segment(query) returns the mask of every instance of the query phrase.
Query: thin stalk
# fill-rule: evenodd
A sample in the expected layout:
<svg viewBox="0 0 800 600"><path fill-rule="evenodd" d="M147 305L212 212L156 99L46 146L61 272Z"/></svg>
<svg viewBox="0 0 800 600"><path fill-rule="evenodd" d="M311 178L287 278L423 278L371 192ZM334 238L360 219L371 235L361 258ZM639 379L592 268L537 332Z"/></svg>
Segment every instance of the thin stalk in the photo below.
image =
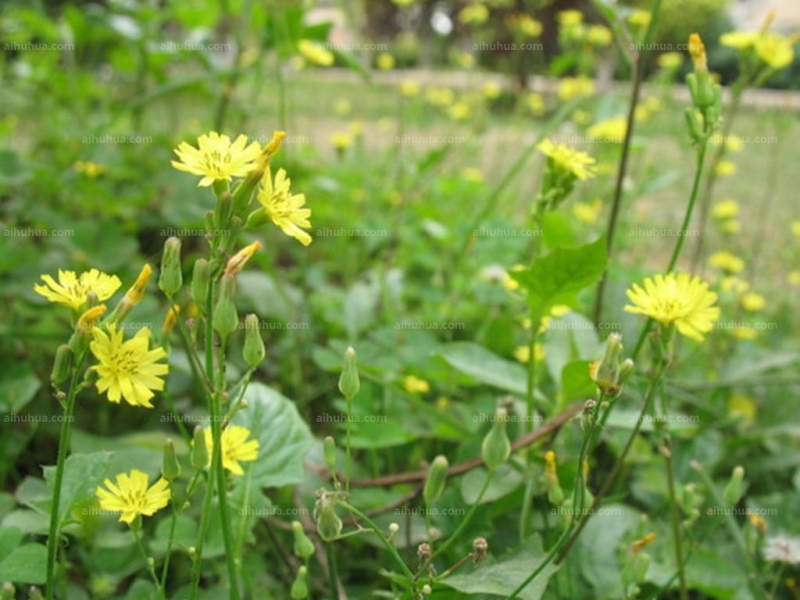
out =
<svg viewBox="0 0 800 600"><path fill-rule="evenodd" d="M336 551L334 543L328 543L326 546L326 554L328 561L328 565L329 585L331 589L331 594L332 598L339 598L338 588L339 584L338 581L338 572L336 558Z"/></svg>
<svg viewBox="0 0 800 600"><path fill-rule="evenodd" d="M146 566L155 585L162 599L162 600L166 600L165 594L158 577L157 577L152 559L148 555L140 537L139 532L131 528L131 532L135 540L141 554L145 561Z"/></svg>
<svg viewBox="0 0 800 600"><path fill-rule="evenodd" d="M533 318L535 310L531 309L531 332L529 344L528 376L527 381L527 391L526 395L527 415L529 426L529 432L534 430L534 414L535 394L537 375L535 352L538 339L540 324L539 320ZM527 536L528 531L528 523L532 506L533 489L535 484L533 476L528 476L525 489L522 509L520 515L519 529L520 541L524 541Z"/></svg>
<svg viewBox="0 0 800 600"><path fill-rule="evenodd" d="M351 426L352 404L352 398L346 398L347 408L346 439L346 457L345 480L345 492L349 493L351 465Z"/></svg>

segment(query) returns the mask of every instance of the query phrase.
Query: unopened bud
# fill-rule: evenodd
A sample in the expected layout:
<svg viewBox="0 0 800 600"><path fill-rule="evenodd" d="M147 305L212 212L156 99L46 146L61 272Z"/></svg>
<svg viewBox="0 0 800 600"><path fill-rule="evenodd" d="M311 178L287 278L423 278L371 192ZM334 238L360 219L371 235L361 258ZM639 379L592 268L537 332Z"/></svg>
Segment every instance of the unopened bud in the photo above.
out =
<svg viewBox="0 0 800 600"><path fill-rule="evenodd" d="M425 584L424 586L423 584L422 591L421 589L423 595L431 595L433 590L429 584Z"/></svg>
<svg viewBox="0 0 800 600"><path fill-rule="evenodd" d="M476 563L483 560L487 557L488 551L488 543L486 539L482 537L478 537L473 540L471 558Z"/></svg>
<svg viewBox="0 0 800 600"><path fill-rule="evenodd" d="M238 327L239 317L233 299L235 290L236 282L233 275L223 275L220 282L220 289L218 301L214 308L213 321L212 321L214 330L223 338L235 331Z"/></svg>
<svg viewBox="0 0 800 600"><path fill-rule="evenodd" d="M511 446L506 429L506 423L507 411L500 407L496 412L496 420L492 427L485 437L482 443L482 457L487 466L490 470L494 470L508 460L511 452Z"/></svg>
<svg viewBox="0 0 800 600"><path fill-rule="evenodd" d="M92 338L92 331L100 318L106 312L106 305L102 304L88 309L80 316L76 325L75 330L68 343L71 351L74 356L81 356L87 349Z"/></svg>
<svg viewBox="0 0 800 600"><path fill-rule="evenodd" d="M328 436L323 441L323 451L326 464L330 472L334 474L336 473L336 449L334 437Z"/></svg>
<svg viewBox="0 0 800 600"><path fill-rule="evenodd" d="M307 568L304 566L300 566L298 570L296 577L291 588L290 595L293 600L304 600L308 597Z"/></svg>
<svg viewBox="0 0 800 600"><path fill-rule="evenodd" d="M356 361L356 352L352 347L348 347L345 353L345 364L339 380L339 389L342 394L347 400L351 400L358 392L360 388L360 381Z"/></svg>
<svg viewBox="0 0 800 600"><path fill-rule="evenodd" d="M179 477L181 472L180 464L177 459L173 442L171 439L167 439L164 445L162 467L162 476L169 482L171 482Z"/></svg>
<svg viewBox="0 0 800 600"><path fill-rule="evenodd" d="M620 371L620 360L623 349L622 342L622 336L617 333L611 333L607 338L604 356L599 362L593 363L590 369L590 375L602 392L613 396L619 393L621 386L619 385Z"/></svg>
<svg viewBox="0 0 800 600"><path fill-rule="evenodd" d="M723 498L729 506L733 506L739 502L743 493L742 485L744 474L744 469L740 466L736 466L733 471L730 479L723 493Z"/></svg>
<svg viewBox="0 0 800 600"><path fill-rule="evenodd" d="M315 515L318 533L321 539L328 542L332 541L339 537L343 526L342 522L335 510L335 500L328 494L324 492L317 501L315 509Z"/></svg>
<svg viewBox="0 0 800 600"><path fill-rule="evenodd" d="M168 309L167 313L164 320L162 327L162 338L167 338L171 333L176 323L180 313L182 307L175 305Z"/></svg>
<svg viewBox="0 0 800 600"><path fill-rule="evenodd" d="M245 361L251 368L255 368L262 363L265 357L265 346L259 330L259 322L258 317L254 314L249 314L245 319L245 340L243 350L243 357Z"/></svg>
<svg viewBox="0 0 800 600"><path fill-rule="evenodd" d="M51 381L55 386L65 381L71 371L73 355L71 350L67 344L61 344L57 350L55 355L53 367L51 373Z"/></svg>
<svg viewBox="0 0 800 600"><path fill-rule="evenodd" d="M5 582L2 587L2 590L0 590L0 600L14 600L16 593L16 589L12 582Z"/></svg>
<svg viewBox="0 0 800 600"><path fill-rule="evenodd" d="M181 242L179 238L175 237L169 237L165 243L163 252L158 284L159 288L170 298L181 289L183 283L181 259Z"/></svg>
<svg viewBox="0 0 800 600"><path fill-rule="evenodd" d="M442 455L438 455L434 460L429 469L423 492L425 503L429 506L442 495L445 488L448 473L449 465L447 458Z"/></svg>
<svg viewBox="0 0 800 600"><path fill-rule="evenodd" d="M257 250L261 248L261 243L257 241L242 249L236 254L228 260L224 272L225 275L235 275L242 271L242 270L248 261Z"/></svg>
<svg viewBox="0 0 800 600"><path fill-rule="evenodd" d="M545 452L545 486L547 490L548 499L551 504L558 506L564 502L564 494L558 477L556 461L556 454L552 451Z"/></svg>
<svg viewBox="0 0 800 600"><path fill-rule="evenodd" d="M252 201L253 193L266 174L271 160L277 153L286 135L284 131L275 131L271 140L264 148L256 161L256 165L247 176L234 191L233 196L233 213L238 214L247 208Z"/></svg>
<svg viewBox="0 0 800 600"><path fill-rule="evenodd" d="M314 544L306 534L301 523L298 521L292 521L292 528L294 536L294 554L306 562L314 553L315 549Z"/></svg>
<svg viewBox="0 0 800 600"><path fill-rule="evenodd" d="M209 262L203 258L199 258L195 263L193 269L191 288L192 294L192 298L202 314L206 314L207 310L207 299L211 278L211 268Z"/></svg>
<svg viewBox="0 0 800 600"><path fill-rule="evenodd" d="M394 537L399 531L400 527L398 523L393 522L389 525L388 529L389 533L389 537L390 539Z"/></svg>
<svg viewBox="0 0 800 600"><path fill-rule="evenodd" d="M191 452L191 463L194 468L199 470L205 468L209 463L210 459L206 442L204 429L199 425L194 428Z"/></svg>

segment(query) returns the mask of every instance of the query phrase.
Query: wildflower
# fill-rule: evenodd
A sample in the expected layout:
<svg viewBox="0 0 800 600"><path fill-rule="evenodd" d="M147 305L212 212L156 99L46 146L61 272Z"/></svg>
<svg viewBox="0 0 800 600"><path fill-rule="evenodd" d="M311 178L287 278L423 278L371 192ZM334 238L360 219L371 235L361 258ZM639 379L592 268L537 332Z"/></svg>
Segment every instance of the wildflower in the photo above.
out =
<svg viewBox="0 0 800 600"><path fill-rule="evenodd" d="M390 70L394 69L395 65L395 57L388 53L382 52L377 55L376 60L376 66L381 70Z"/></svg>
<svg viewBox="0 0 800 600"><path fill-rule="evenodd" d="M95 493L100 502L100 507L104 510L122 513L118 522L132 523L138 515L151 516L159 510L167 506L171 496L168 480L161 478L152 486L148 488L149 478L144 472L134 469L127 473L116 474L116 483L112 483L109 479L105 479L103 483L106 489L98 487Z"/></svg>
<svg viewBox="0 0 800 600"><path fill-rule="evenodd" d="M576 109L571 115L571 119L575 124L580 125L584 125L590 122L592 119L591 113L580 109Z"/></svg>
<svg viewBox="0 0 800 600"><path fill-rule="evenodd" d="M564 145L555 145L548 139L546 139L536 147L548 157L550 163L561 169L572 173L576 177L582 181L595 176L593 169L596 160L587 154Z"/></svg>
<svg viewBox="0 0 800 600"><path fill-rule="evenodd" d="M790 272L787 278L788 283L793 286L800 286L800 270L795 270Z"/></svg>
<svg viewBox="0 0 800 600"><path fill-rule="evenodd" d="M432 88L427 91L425 96L427 101L434 106L442 107L450 105L454 100L455 95L452 89L446 88L440 88Z"/></svg>
<svg viewBox="0 0 800 600"><path fill-rule="evenodd" d="M567 10L557 13L557 19L559 23L563 26L571 26L580 25L583 21L583 15L580 11L576 10Z"/></svg>
<svg viewBox="0 0 800 600"><path fill-rule="evenodd" d="M91 161L76 161L73 165L73 170L91 179L94 179L106 172L107 168Z"/></svg>
<svg viewBox="0 0 800 600"><path fill-rule="evenodd" d="M723 34L720 38L720 43L721 45L741 50L749 49L754 45L759 36L759 32L747 32L736 31Z"/></svg>
<svg viewBox="0 0 800 600"><path fill-rule="evenodd" d="M305 194L291 194L290 189L291 180L287 177L284 169L279 169L274 181L268 169L265 175L257 197L264 213L287 235L296 239L306 247L312 242L311 236L303 229L312 227L309 221L311 210L303 207L306 201Z"/></svg>
<svg viewBox="0 0 800 600"><path fill-rule="evenodd" d="M353 136L348 132L336 132L332 134L330 139L332 144L337 152L342 152L348 149L352 145L353 141Z"/></svg>
<svg viewBox="0 0 800 600"><path fill-rule="evenodd" d="M749 514L748 516L751 525L762 535L766 532L768 527L766 522L760 515L754 514Z"/></svg>
<svg viewBox="0 0 800 600"><path fill-rule="evenodd" d="M162 326L162 338L169 336L178 320L179 315L181 311L181 307L177 305L173 305L170 309L169 307Z"/></svg>
<svg viewBox="0 0 800 600"><path fill-rule="evenodd" d="M607 27L600 25L590 25L587 30L587 41L592 45L599 47L607 47L612 43L613 37L611 32Z"/></svg>
<svg viewBox="0 0 800 600"><path fill-rule="evenodd" d="M722 223L721 228L724 233L733 234L739 233L741 230L741 223L737 220L727 220Z"/></svg>
<svg viewBox="0 0 800 600"><path fill-rule="evenodd" d="M796 40L794 36L788 38L772 33L767 32L758 36L754 44L754 46L757 56L767 65L772 69L779 70L788 66L794 61L794 55L793 46Z"/></svg>
<svg viewBox="0 0 800 600"><path fill-rule="evenodd" d="M596 222L602 209L603 205L601 199L597 199L591 203L577 203L573 205L572 210L573 214L581 221L588 224L592 224Z"/></svg>
<svg viewBox="0 0 800 600"><path fill-rule="evenodd" d="M515 349L513 354L516 360L522 363L528 363L530 359L530 347L526 345L524 346L520 346ZM536 344L534 352L534 361L538 363L543 361L546 355L544 348L541 344Z"/></svg>
<svg viewBox="0 0 800 600"><path fill-rule="evenodd" d="M92 332L93 340L90 345L91 352L99 362L93 368L99 376L96 386L99 393L107 393L107 397L110 402L119 403L123 397L129 405L153 408L150 400L154 395L152 390L160 391L164 389L164 382L162 377L168 373L169 365L157 362L167 355L161 346L149 350L150 332L148 328L140 329L132 339L123 341L123 331L110 324L106 332L96 326Z"/></svg>
<svg viewBox="0 0 800 600"><path fill-rule="evenodd" d="M741 418L746 423L751 423L755 420L757 412L757 407L756 402L751 396L735 393L729 397L727 404L729 414L735 418Z"/></svg>
<svg viewBox="0 0 800 600"><path fill-rule="evenodd" d="M527 37L539 37L543 31L543 27L542 23L536 20L529 15L524 13L516 13L509 16L505 21L510 29L515 30Z"/></svg>
<svg viewBox="0 0 800 600"><path fill-rule="evenodd" d="M649 25L651 19L651 15L648 11L642 10L634 10L628 17L628 21L633 25L639 27L645 27Z"/></svg>
<svg viewBox="0 0 800 600"><path fill-rule="evenodd" d="M557 93L559 98L563 101L567 101L573 98L580 96L587 97L592 96L595 92L595 88L594 81L586 77L566 77L559 80Z"/></svg>
<svg viewBox="0 0 800 600"><path fill-rule="evenodd" d="M72 271L58 271L58 283L49 275L40 275L46 285L34 284L34 291L52 302L66 305L75 310L79 310L86 304L89 293L94 293L99 301L103 301L111 297L122 284L117 276L110 276L96 269L92 269L78 276Z"/></svg>
<svg viewBox="0 0 800 600"><path fill-rule="evenodd" d="M796 220L791 223L791 230L794 236L800 237L800 220Z"/></svg>
<svg viewBox="0 0 800 600"><path fill-rule="evenodd" d="M656 533L650 532L641 539L634 541L631 545L631 549L634 554L638 553L645 548L651 544L656 538Z"/></svg>
<svg viewBox="0 0 800 600"><path fill-rule="evenodd" d="M789 564L800 564L800 540L797 538L793 538L782 534L777 536L772 536L766 539L762 552L765 559L770 562L781 562Z"/></svg>
<svg viewBox="0 0 800 600"><path fill-rule="evenodd" d="M412 97L416 96L420 93L421 87L418 81L411 80L405 80L400 83L400 90L403 95L407 97Z"/></svg>
<svg viewBox="0 0 800 600"><path fill-rule="evenodd" d="M261 248L261 242L256 241L242 249L229 259L226 265L224 272L225 275L237 275L244 267L253 254Z"/></svg>
<svg viewBox="0 0 800 600"><path fill-rule="evenodd" d="M464 120L470 117L470 107L467 103L463 102L459 102L454 104L448 108L448 116L452 119L456 121Z"/></svg>
<svg viewBox="0 0 800 600"><path fill-rule="evenodd" d="M739 273L744 270L745 264L743 260L728 251L721 251L712 255L709 259L709 265L713 268L717 268L730 273Z"/></svg>
<svg viewBox="0 0 800 600"><path fill-rule="evenodd" d="M545 105L543 97L539 94L534 93L526 96L525 102L527 109L536 117L542 116L545 112Z"/></svg>
<svg viewBox="0 0 800 600"><path fill-rule="evenodd" d="M703 334L712 330L714 322L719 318L720 310L714 305L717 300L717 295L709 290L708 284L697 278L684 273L671 273L666 275L657 275L654 279L646 278L643 289L637 284L627 291L627 296L633 304L624 306L627 312L646 315L666 327L677 326L678 332L697 341L703 341Z"/></svg>
<svg viewBox="0 0 800 600"><path fill-rule="evenodd" d="M618 116L598 122L587 130L588 136L602 142L623 143L627 130L627 118L624 116Z"/></svg>
<svg viewBox="0 0 800 600"><path fill-rule="evenodd" d="M206 187L217 181L231 181L233 177L245 177L255 166L255 162L262 150L258 142L253 142L247 146L247 135L239 135L232 144L228 136L213 131L206 135L199 136L197 149L184 141L174 150L180 161L172 161L172 166L178 170L196 175L202 176L198 186Z"/></svg>
<svg viewBox="0 0 800 600"><path fill-rule="evenodd" d="M766 298L762 295L755 292L747 292L740 297L740 303L744 309L750 312L756 312L762 310L766 305Z"/></svg>
<svg viewBox="0 0 800 600"><path fill-rule="evenodd" d="M712 211L713 216L720 219L729 219L738 216L739 212L739 204L733 200L724 200L715 204Z"/></svg>
<svg viewBox="0 0 800 600"><path fill-rule="evenodd" d="M260 445L258 440L248 440L247 438L251 435L251 431L245 427L236 425L230 425L223 430L221 438L222 446L222 466L236 475L243 475L244 472L239 462L250 462L257 459ZM204 438L208 456L208 462L206 466L211 466L213 454L213 436L211 428L204 428Z"/></svg>
<svg viewBox="0 0 800 600"><path fill-rule="evenodd" d="M745 292L750 288L749 283L735 276L727 276L722 279L720 288L724 292L734 291L738 294L741 294Z"/></svg>
<svg viewBox="0 0 800 600"><path fill-rule="evenodd" d="M481 91L484 97L490 100L496 99L501 95L502 91L500 87L497 83L489 81L482 85Z"/></svg>
<svg viewBox="0 0 800 600"><path fill-rule="evenodd" d="M303 39L298 42L297 49L301 56L310 63L321 66L332 66L336 58L330 51L318 44L309 40Z"/></svg>
<svg viewBox="0 0 800 600"><path fill-rule="evenodd" d="M683 55L679 52L666 52L666 53L659 55L657 62L659 67L665 70L677 70L683 64Z"/></svg>
<svg viewBox="0 0 800 600"><path fill-rule="evenodd" d="M484 4L478 3L474 3L467 6L460 11L458 17L461 22L465 24L481 24L487 21L489 17L489 10Z"/></svg>
<svg viewBox="0 0 800 600"><path fill-rule="evenodd" d="M410 393L426 393L430 391L430 386L428 382L413 375L407 375L403 381L403 386L406 391Z"/></svg>
<svg viewBox="0 0 800 600"><path fill-rule="evenodd" d="M758 330L751 327L744 326L740 327L736 327L729 330L731 336L737 339L742 340L755 340L758 336Z"/></svg>
<svg viewBox="0 0 800 600"><path fill-rule="evenodd" d="M717 175L722 177L734 174L736 171L736 164L730 161L726 160L721 160L717 163L716 170Z"/></svg>
<svg viewBox="0 0 800 600"><path fill-rule="evenodd" d="M701 71L707 71L707 56L705 47L699 35L694 33L690 35L688 47L691 58L696 72Z"/></svg>

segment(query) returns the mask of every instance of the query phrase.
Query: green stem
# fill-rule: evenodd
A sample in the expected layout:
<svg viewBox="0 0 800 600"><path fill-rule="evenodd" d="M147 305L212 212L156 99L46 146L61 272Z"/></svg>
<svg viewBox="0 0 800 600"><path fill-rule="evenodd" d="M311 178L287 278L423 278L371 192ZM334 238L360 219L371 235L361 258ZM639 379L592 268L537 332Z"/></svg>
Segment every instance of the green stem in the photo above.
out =
<svg viewBox="0 0 800 600"><path fill-rule="evenodd" d="M331 598L339 598L338 589L338 570L336 558L336 551L334 543L328 543L326 546L326 554L328 561L328 565L329 585L331 589Z"/></svg>
<svg viewBox="0 0 800 600"><path fill-rule="evenodd" d="M166 600L166 598L159 579L156 574L154 565L150 556L149 558L138 531L131 528L131 532L141 553L156 588L159 592L162 599Z"/></svg>
<svg viewBox="0 0 800 600"><path fill-rule="evenodd" d="M352 413L351 406L352 408L351 398L346 398L347 406L346 440L346 457L345 480L345 492L349 494L349 489L351 466L351 419Z"/></svg>

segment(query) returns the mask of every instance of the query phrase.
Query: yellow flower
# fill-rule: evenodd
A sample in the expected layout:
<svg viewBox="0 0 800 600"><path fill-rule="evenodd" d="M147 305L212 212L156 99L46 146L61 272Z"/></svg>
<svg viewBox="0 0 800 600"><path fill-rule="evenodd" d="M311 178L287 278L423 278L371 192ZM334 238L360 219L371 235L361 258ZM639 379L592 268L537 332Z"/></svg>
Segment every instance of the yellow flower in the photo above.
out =
<svg viewBox="0 0 800 600"><path fill-rule="evenodd" d="M741 137L734 135L730 135L725 142L725 147L728 151L733 152L738 152L742 150L744 146L744 141Z"/></svg>
<svg viewBox="0 0 800 600"><path fill-rule="evenodd" d="M34 291L52 302L66 305L77 311L85 305L89 293L94 293L99 301L103 301L111 297L119 288L122 284L117 276L110 276L95 269L83 273L78 277L74 271L58 271L58 283L49 275L40 275L46 285L34 284Z"/></svg>
<svg viewBox="0 0 800 600"><path fill-rule="evenodd" d="M337 151L344 151L352 145L353 141L353 136L348 132L336 132L331 135L331 142L334 147Z"/></svg>
<svg viewBox="0 0 800 600"><path fill-rule="evenodd" d="M632 25L641 27L645 27L650 24L651 16L648 11L640 10L635 10L629 15L628 20Z"/></svg>
<svg viewBox="0 0 800 600"><path fill-rule="evenodd" d="M550 309L550 314L554 317L561 317L571 313L573 309L567 305L555 305Z"/></svg>
<svg viewBox="0 0 800 600"><path fill-rule="evenodd" d="M586 77L566 77L559 80L558 87L558 96L561 100L566 101L579 96L589 97L595 93L595 88L594 81Z"/></svg>
<svg viewBox="0 0 800 600"><path fill-rule="evenodd" d="M580 11L576 10L567 10L557 13L557 19L559 23L563 26L572 26L581 24L583 21L583 15Z"/></svg>
<svg viewBox="0 0 800 600"><path fill-rule="evenodd" d="M457 65L464 69L470 69L474 67L476 63L476 59L474 55L468 52L460 52L460 51L455 54L455 61Z"/></svg>
<svg viewBox="0 0 800 600"><path fill-rule="evenodd" d="M467 6L460 11L458 17L461 22L465 24L480 24L486 22L489 16L489 10L484 4L478 3L474 3Z"/></svg>
<svg viewBox="0 0 800 600"><path fill-rule="evenodd" d="M712 210L713 216L719 219L727 219L736 217L739 213L739 204L733 200L723 200L715 204Z"/></svg>
<svg viewBox="0 0 800 600"><path fill-rule="evenodd" d="M762 295L756 292L747 292L740 297L740 303L744 309L750 312L756 312L762 310L766 305L766 298Z"/></svg>
<svg viewBox="0 0 800 600"><path fill-rule="evenodd" d="M759 32L746 32L736 31L723 34L720 38L720 45L742 50L752 47L755 43L759 36Z"/></svg>
<svg viewBox="0 0 800 600"><path fill-rule="evenodd" d="M244 471L239 463L240 461L249 462L257 459L260 446L259 440L247 440L252 432L244 426L230 425L223 430L221 438L222 446L222 466L236 475L243 475ZM205 442L209 458L208 466L210 466L213 455L213 436L211 428L204 428L204 434Z"/></svg>
<svg viewBox="0 0 800 600"><path fill-rule="evenodd" d="M726 176L734 174L736 171L736 164L730 161L726 160L721 160L717 163L716 172L718 176Z"/></svg>
<svg viewBox="0 0 800 600"><path fill-rule="evenodd" d="M201 135L198 139L198 149L185 142L181 143L175 151L181 161L172 161L172 166L178 170L196 175L202 175L199 186L210 186L213 182L221 180L231 181L232 177L245 177L255 166L255 162L261 152L261 148L257 141L247 146L247 135L239 135L232 144L228 136L213 131L206 135Z"/></svg>
<svg viewBox="0 0 800 600"><path fill-rule="evenodd" d="M462 170L461 174L464 179L476 183L482 183L484 180L484 175L482 171L478 168L474 167L467 167Z"/></svg>
<svg viewBox="0 0 800 600"><path fill-rule="evenodd" d="M587 134L589 137L602 142L623 143L627 130L627 118L624 116L618 116L598 122L588 129Z"/></svg>
<svg viewBox="0 0 800 600"><path fill-rule="evenodd" d="M791 224L791 230L794 235L798 237L800 237L800 220L796 220L798 221L793 221Z"/></svg>
<svg viewBox="0 0 800 600"><path fill-rule="evenodd" d="M697 33L692 33L689 38L688 48L694 67L695 71L707 71L707 59L706 50L701 38Z"/></svg>
<svg viewBox="0 0 800 600"><path fill-rule="evenodd" d="M122 513L118 521L131 524L138 515L151 516L156 512L167 506L171 496L168 481L162 477L153 486L148 487L149 480L147 474L134 468L128 473L121 473L116 475L116 484L112 483L109 479L105 479L103 483L106 489L98 487L95 493L100 502L101 509L108 511Z"/></svg>
<svg viewBox="0 0 800 600"><path fill-rule="evenodd" d="M298 43L297 49L304 59L313 64L324 66L329 66L333 65L335 58L333 54L328 50L320 45L309 40L302 39Z"/></svg>
<svg viewBox="0 0 800 600"><path fill-rule="evenodd" d="M584 125L588 123L593 119L590 113L586 111L580 109L576 109L571 115L571 119L575 124L580 125Z"/></svg>
<svg viewBox="0 0 800 600"><path fill-rule="evenodd" d="M611 32L607 27L600 25L590 25L587 30L587 39L590 44L599 47L607 47L612 43L613 37Z"/></svg>
<svg viewBox="0 0 800 600"><path fill-rule="evenodd" d="M709 290L707 283L696 277L692 277L685 273L672 273L665 275L656 275L654 279L646 278L644 282L644 289L635 283L626 293L633 305L626 305L623 309L627 312L645 315L668 327L674 324L679 333L698 341L703 341L705 333L711 331L720 314L720 307L714 306L718 296Z"/></svg>
<svg viewBox="0 0 800 600"><path fill-rule="evenodd" d="M522 363L528 363L530 359L530 347L527 345L518 347L514 350L513 354L516 360ZM535 344L535 354L534 358L535 362L542 362L546 355L544 348L541 344Z"/></svg>
<svg viewBox="0 0 800 600"><path fill-rule="evenodd" d="M471 112L470 107L467 103L463 102L459 102L454 104L448 108L448 116L452 119L456 121L464 120L469 118Z"/></svg>
<svg viewBox="0 0 800 600"><path fill-rule="evenodd" d="M428 382L413 375L407 375L403 381L403 386L406 391L410 393L426 393L430 391L430 386Z"/></svg>
<svg viewBox="0 0 800 600"><path fill-rule="evenodd" d="M772 33L767 32L759 35L755 42L755 51L759 58L770 67L777 70L782 69L790 65L794 59L794 55L793 46L796 40L793 36L789 38Z"/></svg>
<svg viewBox="0 0 800 600"><path fill-rule="evenodd" d="M418 81L411 80L405 80L400 83L400 89L402 94L407 97L411 97L416 96L420 93L421 87Z"/></svg>
<svg viewBox="0 0 800 600"><path fill-rule="evenodd" d="M430 88L425 95L426 99L431 105L442 107L450 105L454 100L454 93L452 89L446 88Z"/></svg>
<svg viewBox="0 0 800 600"><path fill-rule="evenodd" d="M800 286L800 270L795 270L790 272L787 278L788 283L793 286Z"/></svg>
<svg viewBox="0 0 800 600"><path fill-rule="evenodd" d="M741 224L738 220L732 219L724 221L721 225L721 228L724 233L733 234L739 233L741 230Z"/></svg>
<svg viewBox="0 0 800 600"><path fill-rule="evenodd" d="M721 251L712 255L709 259L709 265L713 268L717 268L730 273L739 273L744 270L745 265L744 261L740 258L728 251Z"/></svg>
<svg viewBox="0 0 800 600"><path fill-rule="evenodd" d="M679 52L667 52L658 56L658 67L667 70L677 70L683 63L683 55Z"/></svg>
<svg viewBox="0 0 800 600"><path fill-rule="evenodd" d="M106 172L106 167L90 161L76 161L73 166L73 170L86 176L91 179L94 179Z"/></svg>
<svg viewBox="0 0 800 600"><path fill-rule="evenodd" d="M163 376L167 374L169 369L168 364L157 362L166 357L166 352L160 347L149 350L150 332L149 328L141 328L132 339L124 341L123 331L115 325L110 325L106 332L96 326L92 331L93 340L90 344L90 350L99 363L93 367L98 375L96 386L99 393L107 393L108 400L113 403L119 403L122 397L129 405L153 408L150 400L154 395L153 390L160 391L164 389Z"/></svg>
<svg viewBox="0 0 800 600"><path fill-rule="evenodd" d="M736 338L742 340L751 340L756 339L758 335L758 331L750 327L736 327L729 330L731 335Z"/></svg>
<svg viewBox="0 0 800 600"><path fill-rule="evenodd" d="M594 177L595 173L593 169L596 161L589 155L564 145L555 145L548 139L546 139L536 147L547 156L549 160L559 168L572 173L580 180L584 180Z"/></svg>
<svg viewBox="0 0 800 600"><path fill-rule="evenodd" d="M291 180L287 177L284 169L279 169L273 183L271 172L267 170L257 197L267 216L287 235L296 239L306 247L312 242L311 236L302 228L310 228L311 224L308 219L311 214L311 209L301 208L305 205L306 199L304 194L291 194L290 189Z"/></svg>
<svg viewBox="0 0 800 600"><path fill-rule="evenodd" d="M228 260L224 271L224 275L230 275L234 276L240 273L253 254L261 248L261 242L256 241L243 248Z"/></svg>
<svg viewBox="0 0 800 600"><path fill-rule="evenodd" d="M376 63L377 67L381 70L390 70L394 69L395 65L395 57L388 53L382 52L377 55L376 59Z"/></svg>
<svg viewBox="0 0 800 600"><path fill-rule="evenodd" d="M757 412L757 405L755 400L750 396L737 393L733 393L728 400L728 410L730 415L734 417L741 417L746 422L750 423L755 419Z"/></svg>
<svg viewBox="0 0 800 600"><path fill-rule="evenodd" d="M525 36L530 37L538 37L543 32L543 27L542 23L536 20L529 15L524 13L519 13L509 16L506 22L511 29L516 29Z"/></svg>
<svg viewBox="0 0 800 600"><path fill-rule="evenodd" d="M483 84L481 91L484 97L490 100L496 99L501 95L502 91L500 87L497 83L489 81Z"/></svg>
<svg viewBox="0 0 800 600"><path fill-rule="evenodd" d="M591 203L577 203L573 205L572 210L573 214L580 220L588 224L592 224L596 222L603 205L601 199L597 199Z"/></svg>
<svg viewBox="0 0 800 600"><path fill-rule="evenodd" d="M529 111L536 117L542 116L545 112L545 105L543 97L540 94L534 93L527 96L525 100L526 105Z"/></svg>

